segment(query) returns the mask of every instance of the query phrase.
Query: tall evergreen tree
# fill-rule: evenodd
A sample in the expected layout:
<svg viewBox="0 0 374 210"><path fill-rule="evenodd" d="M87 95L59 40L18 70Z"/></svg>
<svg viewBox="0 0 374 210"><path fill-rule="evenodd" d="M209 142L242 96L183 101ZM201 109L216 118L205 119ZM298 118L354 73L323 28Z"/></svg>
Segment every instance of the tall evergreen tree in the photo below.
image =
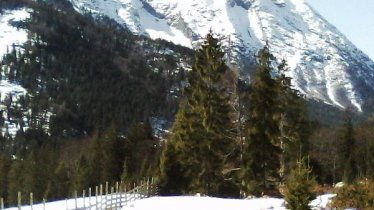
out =
<svg viewBox="0 0 374 210"><path fill-rule="evenodd" d="M304 98L300 95L298 91L292 88L291 82L291 78L285 74L288 69L286 61L284 59L278 66L278 75L276 79L278 86L278 98L279 114L280 146L282 150L281 161L281 167L280 174L282 179L286 178L290 171L295 165L297 160L308 155L309 146L308 143L308 137L310 134L310 123L308 119L306 107Z"/></svg>
<svg viewBox="0 0 374 210"><path fill-rule="evenodd" d="M276 185L279 181L280 159L281 150L279 140L280 135L279 122L279 108L277 98L278 85L276 80L271 76L274 72L273 63L274 59L273 55L269 52L269 47L266 45L263 49L259 51L257 58L257 68L256 73L252 82L252 87L249 102L248 115L246 124L246 140L244 161L244 165L241 170L242 171L243 189L246 193L257 195L267 191L271 191L276 189Z"/></svg>
<svg viewBox="0 0 374 210"><path fill-rule="evenodd" d="M223 83L223 79L228 69L224 62L224 54L218 41L211 32L206 37L204 43L196 54L196 60L188 79L189 86L185 88L184 93L185 100L182 100L180 109L172 129L172 133L168 139L161 161L161 179L165 188L170 188L165 191L180 193L190 193L197 192L209 195L223 195L222 189L225 184L225 176L223 172L228 167L228 162L233 141L233 133L232 111L229 103L230 97L227 89ZM172 177L176 173L182 173L184 177L190 177L184 180L185 186L169 182L174 181ZM183 189L170 189L173 187L183 187Z"/></svg>
<svg viewBox="0 0 374 210"><path fill-rule="evenodd" d="M358 175L357 172L356 164L355 159L355 150L356 146L355 144L354 129L353 127L351 114L349 110L347 110L345 116L345 121L341 130L340 138L340 142L338 150L339 154L338 152L339 167L343 173L343 181L348 184L350 184L354 182Z"/></svg>

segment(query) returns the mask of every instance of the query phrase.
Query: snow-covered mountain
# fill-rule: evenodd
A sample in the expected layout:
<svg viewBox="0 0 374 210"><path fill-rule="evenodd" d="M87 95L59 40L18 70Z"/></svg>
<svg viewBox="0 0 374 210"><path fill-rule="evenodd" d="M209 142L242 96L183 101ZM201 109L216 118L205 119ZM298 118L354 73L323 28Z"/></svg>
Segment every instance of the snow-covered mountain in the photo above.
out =
<svg viewBox="0 0 374 210"><path fill-rule="evenodd" d="M228 61L240 67L244 73L249 71L244 67L253 62L253 55L268 41L274 55L280 59L286 59L290 68L289 74L293 79L294 86L309 97L315 98L340 107L353 106L360 110L365 101L374 95L374 62L366 55L356 47L341 33L316 12L303 0L152 0L70 0L76 9L80 11L90 11L95 14L108 16L129 29L136 34L146 35L154 39L161 38L175 43L193 48L199 45L200 40L211 29L223 38L223 46L227 49Z"/></svg>

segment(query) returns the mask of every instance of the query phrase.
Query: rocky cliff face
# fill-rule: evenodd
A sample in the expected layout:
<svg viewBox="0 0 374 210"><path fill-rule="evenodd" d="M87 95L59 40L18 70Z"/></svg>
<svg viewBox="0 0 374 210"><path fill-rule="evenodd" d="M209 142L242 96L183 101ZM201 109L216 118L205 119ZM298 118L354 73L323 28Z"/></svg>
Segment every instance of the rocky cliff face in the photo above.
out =
<svg viewBox="0 0 374 210"><path fill-rule="evenodd" d="M175 43L193 48L199 45L201 38L205 36L210 29L221 36L227 53L229 62L240 67L244 75L250 70L244 67L253 62L253 55L268 41L274 55L280 59L286 59L290 69L287 75L292 77L294 86L309 97L319 99L339 107L353 106L361 110L364 103L374 95L374 62L366 55L356 47L341 33L316 12L303 0L188 0L184 1L174 0L70 0L76 9L81 11L88 10L99 15L106 15L122 24L136 34L146 35L154 39L161 38Z"/></svg>

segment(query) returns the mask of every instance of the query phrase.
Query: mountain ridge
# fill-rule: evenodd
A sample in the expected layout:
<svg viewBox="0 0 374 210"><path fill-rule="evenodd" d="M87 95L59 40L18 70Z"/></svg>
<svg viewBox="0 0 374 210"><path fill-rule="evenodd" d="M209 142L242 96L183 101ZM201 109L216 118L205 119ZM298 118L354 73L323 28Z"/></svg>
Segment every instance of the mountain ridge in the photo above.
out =
<svg viewBox="0 0 374 210"><path fill-rule="evenodd" d="M361 111L367 100L374 95L374 62L360 50L351 43L347 38L303 0L226 0L214 1L208 0L200 1L194 0L183 2L172 0L165 1L157 0L70 0L77 11L87 10L93 13L108 16L127 28L135 34L145 35L155 39L159 38L192 48L199 46L201 38L211 29L221 36L223 47L227 53L228 61L241 69L244 75L249 75L248 66L254 63L253 55L268 41L273 54L280 59L286 59L290 69L288 76L293 77L293 86L308 97L319 99L341 108L351 106Z"/></svg>

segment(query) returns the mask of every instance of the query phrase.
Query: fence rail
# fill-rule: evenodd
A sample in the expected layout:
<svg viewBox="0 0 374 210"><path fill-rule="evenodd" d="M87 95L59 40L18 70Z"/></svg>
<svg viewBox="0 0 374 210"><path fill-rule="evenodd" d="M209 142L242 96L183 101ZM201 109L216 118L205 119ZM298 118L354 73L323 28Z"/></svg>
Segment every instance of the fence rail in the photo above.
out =
<svg viewBox="0 0 374 210"><path fill-rule="evenodd" d="M105 185L100 185L95 187L95 192L93 193L91 188L87 189L89 191L83 190L82 195L78 197L77 191L74 192L73 198L65 200L65 206L64 210L115 210L120 209L129 205L133 202L141 199L151 197L157 195L157 187L153 178L144 180L137 184L129 185L122 182L116 182L114 186L109 186L108 182L105 183ZM19 210L32 210L36 209L49 210L57 210L53 207L49 208L46 202L43 198L43 203L39 204L34 204L33 197L33 193L30 193L30 202L28 206L22 206L21 201L21 193L18 193L18 202L15 208ZM0 210L4 210L4 199L0 197Z"/></svg>

